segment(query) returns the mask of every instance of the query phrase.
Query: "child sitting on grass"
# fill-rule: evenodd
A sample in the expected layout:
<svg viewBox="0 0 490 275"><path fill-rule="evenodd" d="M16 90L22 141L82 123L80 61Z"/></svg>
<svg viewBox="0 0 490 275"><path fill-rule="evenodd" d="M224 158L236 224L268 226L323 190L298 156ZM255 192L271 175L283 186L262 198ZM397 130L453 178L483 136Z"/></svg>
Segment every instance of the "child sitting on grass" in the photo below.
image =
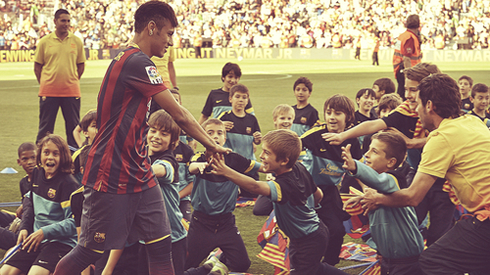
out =
<svg viewBox="0 0 490 275"><path fill-rule="evenodd" d="M394 208L382 206L373 212L369 212L370 229L373 240L377 246L378 254L382 256L381 265L381 275L391 274L402 275L422 274L418 261L419 256L424 248L424 240L418 228L417 216L413 207L406 207ZM395 170L405 159L407 147L403 138L397 134L381 132L374 135L368 151L365 156L365 164L353 159L350 153L350 144L342 148L344 163L343 167L349 171L351 175L358 179L364 184L381 193L388 194L408 187L404 176ZM357 202L363 197L357 197L346 202L347 208L351 202Z"/></svg>

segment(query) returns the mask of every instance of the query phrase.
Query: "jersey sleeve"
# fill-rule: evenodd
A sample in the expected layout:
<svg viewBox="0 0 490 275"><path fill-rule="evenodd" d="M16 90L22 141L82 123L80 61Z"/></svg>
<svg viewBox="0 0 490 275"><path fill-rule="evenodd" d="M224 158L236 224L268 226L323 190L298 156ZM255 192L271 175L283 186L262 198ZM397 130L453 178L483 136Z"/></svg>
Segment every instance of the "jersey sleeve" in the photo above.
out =
<svg viewBox="0 0 490 275"><path fill-rule="evenodd" d="M282 190L280 185L277 182L273 181L268 181L267 184L269 185L270 191L270 197L271 201L276 202L282 202L283 196Z"/></svg>
<svg viewBox="0 0 490 275"><path fill-rule="evenodd" d="M261 165L261 163L257 162L258 161L248 159L236 153L232 153L227 156L230 156L229 163L227 163L228 166L233 169L243 174L248 173L246 174L251 174L256 173L259 169ZM225 155L225 159L226 161L226 157Z"/></svg>
<svg viewBox="0 0 490 275"><path fill-rule="evenodd" d="M314 108L312 107L311 117L309 118L308 125L312 128L319 119L318 111Z"/></svg>
<svg viewBox="0 0 490 275"><path fill-rule="evenodd" d="M411 37L408 39L407 39L401 49L402 56L403 55L409 57L410 57L413 55L415 48L415 42L413 38Z"/></svg>
<svg viewBox="0 0 490 275"><path fill-rule="evenodd" d="M168 160L161 159L154 161L153 165L161 165L165 168L166 172L165 176L158 178L158 180L161 185L166 184L170 184L173 182L175 173L174 167L172 165Z"/></svg>
<svg viewBox="0 0 490 275"><path fill-rule="evenodd" d="M356 138L352 138L354 139L349 139L347 144L351 144L351 148L350 151L353 158L358 160L362 158L362 152L360 144L358 139Z"/></svg>
<svg viewBox="0 0 490 275"><path fill-rule="evenodd" d="M395 112L391 112L387 117L381 118L385 123L387 126L388 127L394 127L396 128L400 123L402 114L398 113L400 112L393 111Z"/></svg>
<svg viewBox="0 0 490 275"><path fill-rule="evenodd" d="M261 130L257 119L254 115L255 120L254 118L254 131L253 129L252 133L257 132L255 131L261 132Z"/></svg>
<svg viewBox="0 0 490 275"><path fill-rule="evenodd" d="M254 107L253 109L252 105L250 98L247 104L245 109L246 113L248 113L254 115Z"/></svg>
<svg viewBox="0 0 490 275"><path fill-rule="evenodd" d="M421 157L421 161L418 167L418 171L434 176L441 178L445 178L447 170L451 167L455 156L449 144L445 138L439 134L431 135L427 140L427 142L423 149Z"/></svg>
<svg viewBox="0 0 490 275"><path fill-rule="evenodd" d="M46 46L45 40L47 37L45 39L41 39L38 44L35 52L35 56L34 61L39 64L44 65L44 60L45 44Z"/></svg>
<svg viewBox="0 0 490 275"><path fill-rule="evenodd" d="M380 174L368 166L356 160L355 161L357 168L357 173L352 175L368 186L382 193L392 193L396 191L400 190L397 178L391 174L387 173L382 173Z"/></svg>
<svg viewBox="0 0 490 275"><path fill-rule="evenodd" d="M146 97L151 97L167 89L167 88L163 83L162 77L158 72L153 62L148 58L142 58L138 53L134 53L132 57L128 58L124 66L132 69L127 69L126 72L130 72L125 74L124 80L126 85L138 91Z"/></svg>
<svg viewBox="0 0 490 275"><path fill-rule="evenodd" d="M72 216L74 219L76 228L81 226L81 218L82 214L84 197L83 194L84 187L82 186L74 192L73 192L71 196L70 201L72 212Z"/></svg>
<svg viewBox="0 0 490 275"><path fill-rule="evenodd" d="M213 108L213 103L212 94L212 90L208 95L206 102L203 108L202 113L203 115L208 117L211 116Z"/></svg>

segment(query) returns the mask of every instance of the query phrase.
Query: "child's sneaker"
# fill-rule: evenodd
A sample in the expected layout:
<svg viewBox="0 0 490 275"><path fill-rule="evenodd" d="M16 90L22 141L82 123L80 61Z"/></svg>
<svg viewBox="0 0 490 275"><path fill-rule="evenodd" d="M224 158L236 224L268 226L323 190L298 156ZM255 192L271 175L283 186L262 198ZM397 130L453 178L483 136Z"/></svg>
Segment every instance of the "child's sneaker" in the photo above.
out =
<svg viewBox="0 0 490 275"><path fill-rule="evenodd" d="M208 270L212 270L213 267L219 262L220 262L218 258L216 256L212 255L210 255L207 260L207 261L204 262L203 266Z"/></svg>
<svg viewBox="0 0 490 275"><path fill-rule="evenodd" d="M226 265L219 261L218 261L211 270L209 274L207 275L225 275L229 274L229 271Z"/></svg>

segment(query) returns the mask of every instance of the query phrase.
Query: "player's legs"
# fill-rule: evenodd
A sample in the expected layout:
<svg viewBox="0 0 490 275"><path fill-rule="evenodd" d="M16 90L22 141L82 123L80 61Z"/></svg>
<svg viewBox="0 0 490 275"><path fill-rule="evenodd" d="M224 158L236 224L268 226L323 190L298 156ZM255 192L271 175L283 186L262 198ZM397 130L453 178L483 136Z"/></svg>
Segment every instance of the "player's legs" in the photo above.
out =
<svg viewBox="0 0 490 275"><path fill-rule="evenodd" d="M7 250L11 248L16 245L17 239L17 235L6 228L0 227L0 249Z"/></svg>
<svg viewBox="0 0 490 275"><path fill-rule="evenodd" d="M149 242L145 242L145 246L147 250L149 273L151 275L155 275L164 274L173 275L174 273L171 250L172 250L171 237L169 235L162 239L157 239Z"/></svg>
<svg viewBox="0 0 490 275"><path fill-rule="evenodd" d="M213 241L215 240L214 223L210 221L205 220L207 215L195 210L192 215L192 219L191 220L187 237L187 249L188 251L185 266L185 270L198 267L200 263L204 260L213 249L217 247L216 243Z"/></svg>
<svg viewBox="0 0 490 275"><path fill-rule="evenodd" d="M48 132L53 134L54 130L54 127L58 110L60 106L60 98L52 97L39 97L40 102L39 107L40 105L39 118L39 128L36 140L36 143L44 137L45 137Z"/></svg>
<svg viewBox="0 0 490 275"><path fill-rule="evenodd" d="M217 245L223 252L219 260L224 263L230 270L238 272L246 272L251 264L245 245L238 229L235 223L235 216L231 214L231 217L224 220L222 224L219 225L221 229L217 231L216 235L218 235L218 241Z"/></svg>
<svg viewBox="0 0 490 275"><path fill-rule="evenodd" d="M191 204L190 200L181 200L180 203L179 208L182 214L183 214L183 218L187 220L188 221L190 221L192 217L192 213Z"/></svg>
<svg viewBox="0 0 490 275"><path fill-rule="evenodd" d="M172 243L172 257L174 269L176 275L180 275L184 274L185 258L186 260L187 250L187 238L184 238L176 242Z"/></svg>
<svg viewBox="0 0 490 275"><path fill-rule="evenodd" d="M442 184L438 185L434 184L431 188L432 194L429 207L430 215L430 223L428 231L427 240L427 246L430 246L446 233L453 225L453 221L455 206L451 201L448 193L442 190ZM444 178L440 180L445 181Z"/></svg>
<svg viewBox="0 0 490 275"><path fill-rule="evenodd" d="M68 145L78 149L78 145L75 140L73 136L73 131L80 122L80 98L71 97L61 98L61 108L62 112L65 122L65 127Z"/></svg>
<svg viewBox="0 0 490 275"><path fill-rule="evenodd" d="M322 207L316 211L322 222L327 226L329 233L329 239L326 251L325 252L323 261L331 265L335 265L340 262L339 256L343 242L343 238L346 233L343 225L342 216L345 213L347 219L350 215L342 211L342 204L339 192L336 186L318 186L322 189L324 196L320 203Z"/></svg>
<svg viewBox="0 0 490 275"><path fill-rule="evenodd" d="M0 212L0 227L8 227L12 221L16 218L15 214L12 214L8 212L4 212L3 210L1 211Z"/></svg>
<svg viewBox="0 0 490 275"><path fill-rule="evenodd" d="M54 275L62 275L79 274L86 268L91 264L95 263L102 255L102 252L97 252L82 246L78 245L61 259L58 263L54 272Z"/></svg>
<svg viewBox="0 0 490 275"><path fill-rule="evenodd" d="M490 220L480 221L476 218L471 218L460 221L443 236L422 253L419 260L422 270L427 274L462 274L466 273L475 274L484 274L490 270L490 263L489 259L490 251Z"/></svg>

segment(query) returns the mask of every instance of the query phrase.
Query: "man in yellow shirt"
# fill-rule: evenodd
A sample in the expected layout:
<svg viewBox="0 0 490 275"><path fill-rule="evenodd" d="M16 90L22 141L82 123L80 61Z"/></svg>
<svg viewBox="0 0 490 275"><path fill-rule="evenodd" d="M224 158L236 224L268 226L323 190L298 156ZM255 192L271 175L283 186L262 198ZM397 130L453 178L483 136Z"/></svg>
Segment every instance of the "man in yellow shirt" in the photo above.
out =
<svg viewBox="0 0 490 275"><path fill-rule="evenodd" d="M469 115L460 116L460 109L461 99L457 83L450 76L443 74L434 74L421 81L418 87L420 91L417 101L418 105L417 110L424 128L432 131L428 137L417 172L410 187L387 195L372 193L366 194L361 201L366 209L371 210L382 205L392 207L415 206L420 203L437 178L447 178L461 203L474 217L460 221L442 237L420 255L420 264L425 274L488 274L490 268L490 193L490 133L487 127L479 118Z"/></svg>
<svg viewBox="0 0 490 275"><path fill-rule="evenodd" d="M78 124L80 119L80 99L81 95L79 83L79 80L84 71L84 64L86 59L83 47L83 43L79 38L69 31L70 25L70 17L69 12L63 9L56 10L54 21L56 30L42 38L39 42L35 55L34 71L37 79L40 84L39 94L40 102L39 129L36 142L43 138L48 132L53 133L57 114L59 107L61 107L65 122L65 126L68 144L73 147L78 148L77 144L73 136L73 131Z"/></svg>
<svg viewBox="0 0 490 275"><path fill-rule="evenodd" d="M157 70L160 74L162 78L164 84L168 89L175 88L178 90L176 78L176 73L174 65L175 57L175 50L173 46L170 46L167 51L162 58L154 56L151 59L154 63L157 68Z"/></svg>

